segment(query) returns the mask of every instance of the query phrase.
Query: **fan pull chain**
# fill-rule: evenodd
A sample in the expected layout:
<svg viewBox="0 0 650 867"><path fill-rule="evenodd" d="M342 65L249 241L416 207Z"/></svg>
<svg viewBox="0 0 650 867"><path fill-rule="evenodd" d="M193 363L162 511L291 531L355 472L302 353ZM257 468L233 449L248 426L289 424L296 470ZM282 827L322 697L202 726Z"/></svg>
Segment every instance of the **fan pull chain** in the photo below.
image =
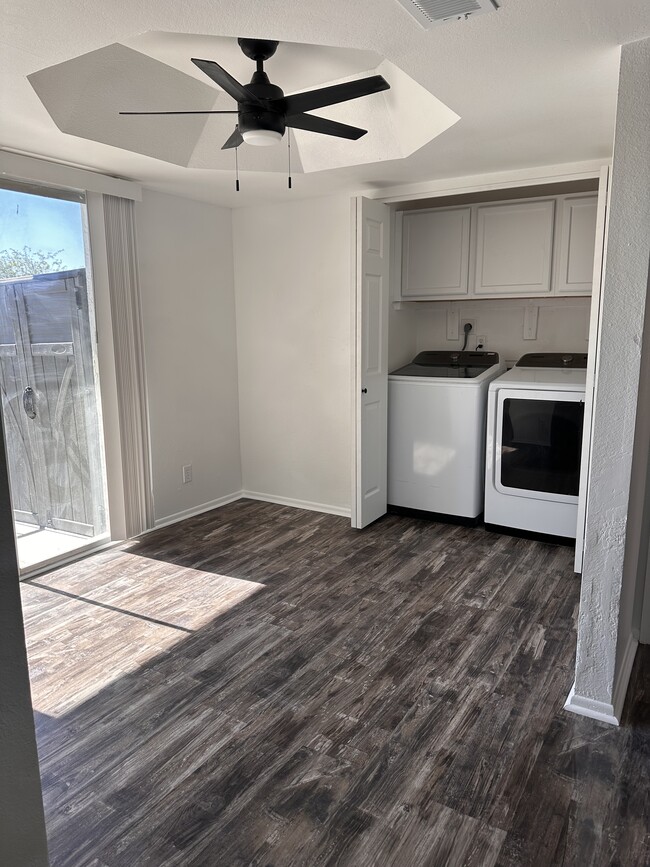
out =
<svg viewBox="0 0 650 867"><path fill-rule="evenodd" d="M288 188L290 189L292 188L291 167L291 131L289 130L287 134L288 150Z"/></svg>
<svg viewBox="0 0 650 867"><path fill-rule="evenodd" d="M234 149L235 151L236 174L236 191L239 192L240 190L239 174L238 163L238 146Z"/></svg>

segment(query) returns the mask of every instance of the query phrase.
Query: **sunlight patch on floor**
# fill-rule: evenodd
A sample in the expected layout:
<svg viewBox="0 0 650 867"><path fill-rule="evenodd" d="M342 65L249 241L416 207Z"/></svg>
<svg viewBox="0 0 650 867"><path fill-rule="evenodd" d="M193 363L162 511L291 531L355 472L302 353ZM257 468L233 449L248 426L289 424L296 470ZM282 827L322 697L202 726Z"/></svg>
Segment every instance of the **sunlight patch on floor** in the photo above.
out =
<svg viewBox="0 0 650 867"><path fill-rule="evenodd" d="M120 678L136 672L150 661L191 637L193 633L260 591L264 584L184 567L120 551L109 551L22 584L33 706L40 713L53 717L62 716ZM98 586L98 574L106 573L106 582ZM145 673L142 688L148 688Z"/></svg>

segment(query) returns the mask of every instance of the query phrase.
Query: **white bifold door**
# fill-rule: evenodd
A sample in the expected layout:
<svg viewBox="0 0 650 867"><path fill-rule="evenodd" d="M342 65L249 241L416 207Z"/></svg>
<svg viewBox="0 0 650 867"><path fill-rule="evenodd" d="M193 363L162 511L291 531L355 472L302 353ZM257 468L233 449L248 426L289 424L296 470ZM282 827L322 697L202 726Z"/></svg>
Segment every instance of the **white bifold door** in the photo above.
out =
<svg viewBox="0 0 650 867"><path fill-rule="evenodd" d="M363 528L386 513L387 503L387 394L389 275L390 215L388 206L381 202L358 197L353 201L355 236L355 276L356 288L354 304L353 343L355 347L354 397L353 415L355 420L354 479L352 527Z"/></svg>

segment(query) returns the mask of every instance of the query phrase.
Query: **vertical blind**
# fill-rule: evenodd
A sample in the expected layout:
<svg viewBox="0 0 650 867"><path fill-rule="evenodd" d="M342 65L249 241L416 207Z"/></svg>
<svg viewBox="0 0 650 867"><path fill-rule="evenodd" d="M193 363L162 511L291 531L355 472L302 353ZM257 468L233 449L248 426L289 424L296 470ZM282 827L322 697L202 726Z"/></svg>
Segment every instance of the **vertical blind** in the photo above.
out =
<svg viewBox="0 0 650 867"><path fill-rule="evenodd" d="M142 321L137 261L134 201L105 194L103 198L110 297L115 356L120 434L123 468L126 528L128 539L153 527L149 436L142 330Z"/></svg>

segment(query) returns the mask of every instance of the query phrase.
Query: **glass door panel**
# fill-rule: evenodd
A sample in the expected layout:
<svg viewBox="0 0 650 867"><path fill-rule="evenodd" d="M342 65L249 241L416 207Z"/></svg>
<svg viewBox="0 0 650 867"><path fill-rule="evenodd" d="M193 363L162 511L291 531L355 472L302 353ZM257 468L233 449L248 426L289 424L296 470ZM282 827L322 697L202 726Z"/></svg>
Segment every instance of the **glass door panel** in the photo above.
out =
<svg viewBox="0 0 650 867"><path fill-rule="evenodd" d="M24 571L49 563L107 537L108 527L102 429L98 387L93 306L86 273L82 203L1 189L0 200L0 387L19 562ZM19 245L27 237L31 244Z"/></svg>

